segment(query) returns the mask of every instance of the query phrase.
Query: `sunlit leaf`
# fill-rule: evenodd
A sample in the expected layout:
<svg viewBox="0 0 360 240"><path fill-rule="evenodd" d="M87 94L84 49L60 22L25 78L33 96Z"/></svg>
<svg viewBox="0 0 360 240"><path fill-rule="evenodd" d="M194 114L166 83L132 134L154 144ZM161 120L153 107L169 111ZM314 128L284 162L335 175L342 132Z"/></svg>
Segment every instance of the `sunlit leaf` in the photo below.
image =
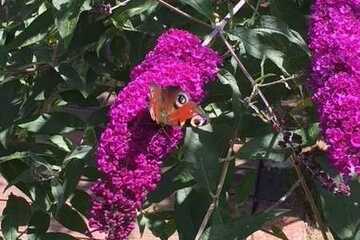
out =
<svg viewBox="0 0 360 240"><path fill-rule="evenodd" d="M25 44L30 44L32 43L40 40L47 35L48 31L48 29L52 26L54 22L53 17L51 11L47 10L37 17L35 19L30 25L26 28L14 39L7 45L5 45L7 50L12 50L10 49L16 48L22 45L26 42L28 42Z"/></svg>
<svg viewBox="0 0 360 240"><path fill-rule="evenodd" d="M115 26L115 27L126 30L130 30L132 31L136 30L132 24L130 19L146 12L150 12L154 11L158 4L158 1L148 0L145 1L143 0L140 1L133 1L128 4L123 8L121 8L117 9L111 17L112 21Z"/></svg>
<svg viewBox="0 0 360 240"><path fill-rule="evenodd" d="M4 216L1 222L1 228L3 236L4 236L5 240L16 240L18 236L16 225L11 219L11 218Z"/></svg>
<svg viewBox="0 0 360 240"><path fill-rule="evenodd" d="M68 163L67 164L65 170L64 181L64 185L63 183L64 189L64 196L63 200L66 201L68 198L74 191L77 186L81 176L83 173L83 169L85 164L85 160L83 159L74 158Z"/></svg>
<svg viewBox="0 0 360 240"><path fill-rule="evenodd" d="M88 229L86 224L83 218L82 217L76 210L72 209L69 205L65 204L64 204L62 208L60 209L55 217L57 221L70 230L82 233L86 233Z"/></svg>
<svg viewBox="0 0 360 240"><path fill-rule="evenodd" d="M255 29L260 33L279 34L285 37L292 43L298 45L301 49L302 47L303 51L310 55L310 51L305 41L299 33L292 29L284 22L277 18L273 16L268 15L264 15L260 17L258 25Z"/></svg>
<svg viewBox="0 0 360 240"><path fill-rule="evenodd" d="M88 194L84 191L80 190L76 189L78 190L75 190L71 198L70 197L70 202L73 208L74 208L78 211L85 216L87 215L91 205L90 198L89 194Z"/></svg>
<svg viewBox="0 0 360 240"><path fill-rule="evenodd" d="M270 133L263 136L253 138L249 141L243 145L238 154L238 157L245 159L260 159L276 161L282 161L286 160L289 152L278 144L284 139L283 134L279 133ZM319 134L319 129L318 124L314 124L306 129L301 129L293 131L289 131L300 135L302 138L302 146L314 145Z"/></svg>
<svg viewBox="0 0 360 240"><path fill-rule="evenodd" d="M265 223L278 217L282 215L288 211L284 210L275 210L267 213L263 213L251 216L243 217L230 223L226 224L220 224L211 226L210 229L209 240L218 240L227 239L229 240L244 239L252 233L261 228Z"/></svg>
<svg viewBox="0 0 360 240"><path fill-rule="evenodd" d="M176 226L173 212L167 211L163 211L159 212L146 214L141 217L143 217L142 222L145 222L145 226L152 232L154 236L158 237L161 239L167 239L172 235L174 234L176 230Z"/></svg>
<svg viewBox="0 0 360 240"><path fill-rule="evenodd" d="M196 10L198 12L206 17L210 19L213 12L213 8L212 3L210 0L179 0L184 4L186 4L190 6Z"/></svg>
<svg viewBox="0 0 360 240"><path fill-rule="evenodd" d="M83 159L87 157L90 154L93 147L88 145L80 145L71 152L64 160L64 162L66 162L72 159Z"/></svg>
<svg viewBox="0 0 360 240"><path fill-rule="evenodd" d="M72 1L70 0L57 0L53 2L55 8L54 12L55 18L55 24L60 34L61 38L63 38L66 46L68 46L72 38L73 33L76 27L78 20L81 11L90 9L90 7L87 0Z"/></svg>
<svg viewBox="0 0 360 240"><path fill-rule="evenodd" d="M324 189L320 189L321 203L325 219L329 225L331 230L336 235L337 239L346 240L356 240L360 238L360 183L354 181L351 186L351 197L346 197L336 196Z"/></svg>
<svg viewBox="0 0 360 240"><path fill-rule="evenodd" d="M44 234L38 239L43 240L76 240L78 239L68 234L59 232L49 232Z"/></svg>
<svg viewBox="0 0 360 240"><path fill-rule="evenodd" d="M160 184L158 185L156 190L150 193L150 196L148 197L148 201L152 202L152 203L161 201L167 197L168 197L174 192L179 189L191 186L195 183L194 178L189 172L187 172L183 165L177 165L172 168L164 173L161 180Z"/></svg>
<svg viewBox="0 0 360 240"><path fill-rule="evenodd" d="M28 227L27 234L29 235L34 234L38 235L39 234L44 233L48 230L50 223L50 215L47 213L43 211L38 210L33 213L32 214ZM35 235L34 238L35 239L36 239Z"/></svg>
<svg viewBox="0 0 360 240"><path fill-rule="evenodd" d="M62 112L56 112L49 114L43 114L34 120L27 122L19 124L18 126L27 130L31 132L37 133L52 134L66 133L80 128L83 126L83 122L79 119L73 115L68 113Z"/></svg>
<svg viewBox="0 0 360 240"><path fill-rule="evenodd" d="M194 239L197 231L200 225L209 205L210 199L208 193L202 190L193 189L189 187L177 191L176 196L175 210L176 224L179 237L179 240L183 240Z"/></svg>
<svg viewBox="0 0 360 240"><path fill-rule="evenodd" d="M51 136L49 140L58 147L63 150L67 152L69 152L71 151L70 147L69 149L70 141L63 136L59 135L53 135L55 136Z"/></svg>
<svg viewBox="0 0 360 240"><path fill-rule="evenodd" d="M17 152L13 153L9 155L0 157L0 163L4 163L5 162L17 159L29 158L31 155L31 153L29 152Z"/></svg>
<svg viewBox="0 0 360 240"><path fill-rule="evenodd" d="M11 194L8 199L6 203L6 206L2 213L3 216L6 217L8 222L12 224L13 227L18 228L16 227L27 225L30 219L31 213L30 205L24 198L16 196L12 194Z"/></svg>

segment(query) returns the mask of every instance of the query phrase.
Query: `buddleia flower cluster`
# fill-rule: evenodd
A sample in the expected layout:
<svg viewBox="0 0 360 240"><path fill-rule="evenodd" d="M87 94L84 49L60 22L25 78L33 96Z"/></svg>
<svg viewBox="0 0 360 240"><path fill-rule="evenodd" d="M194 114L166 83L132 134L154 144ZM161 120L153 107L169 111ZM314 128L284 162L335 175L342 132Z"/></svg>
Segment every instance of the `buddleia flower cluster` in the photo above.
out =
<svg viewBox="0 0 360 240"><path fill-rule="evenodd" d="M311 82L314 92L313 99L317 106L322 130L326 141L329 146L328 153L331 162L343 176L352 176L360 174L360 30L360 0L316 0L313 6L311 18L310 33L310 46L313 56L312 65Z"/></svg>
<svg viewBox="0 0 360 240"><path fill-rule="evenodd" d="M97 151L97 167L103 175L92 187L92 206L90 214L90 228L107 233L108 240L117 240L126 239L133 229L137 211L141 206L148 193L154 190L161 177L160 172L162 160L183 140L183 133L181 129L168 127L164 129L151 120L149 112L149 87L154 84L161 87L176 86L188 93L192 100L198 103L205 98L205 85L210 81L215 79L221 60L217 53L207 47L202 46L199 38L185 31L172 29L164 33L158 38L155 48L147 54L144 61L134 68L130 76L131 81L118 95L108 114L108 124L101 136Z"/></svg>

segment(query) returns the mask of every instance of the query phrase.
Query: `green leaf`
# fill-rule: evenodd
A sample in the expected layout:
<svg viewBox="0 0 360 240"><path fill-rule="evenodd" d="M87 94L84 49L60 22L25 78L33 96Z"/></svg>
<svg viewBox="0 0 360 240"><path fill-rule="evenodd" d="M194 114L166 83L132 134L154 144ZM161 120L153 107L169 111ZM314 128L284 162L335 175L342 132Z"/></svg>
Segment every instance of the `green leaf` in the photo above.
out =
<svg viewBox="0 0 360 240"><path fill-rule="evenodd" d="M360 182L353 182L351 186L351 197L345 197L337 196L329 192L321 187L318 188L320 195L322 210L325 219L333 233L336 235L337 239L346 240L356 240L360 239L360 202L359 204L360 196Z"/></svg>
<svg viewBox="0 0 360 240"><path fill-rule="evenodd" d="M270 9L272 14L288 24L293 28L298 30L299 31L304 35L308 29L307 25L308 21L307 16L306 17L308 9L303 12L303 11L298 5L299 1L277 0L270 0Z"/></svg>
<svg viewBox="0 0 360 240"><path fill-rule="evenodd" d="M45 69L39 73L39 75L34 79L35 83L34 87L33 88L32 97L35 99L41 99L41 94L45 98L46 98L52 95L56 91L58 86L64 82L60 75L53 67L48 67L50 68ZM48 80L51 79L51 81Z"/></svg>
<svg viewBox="0 0 360 240"><path fill-rule="evenodd" d="M60 183L58 179L52 179L50 183L51 183L51 192L55 200L56 206L56 212L59 212L65 202L64 197L64 188L62 184Z"/></svg>
<svg viewBox="0 0 360 240"><path fill-rule="evenodd" d="M8 60L9 54L9 53L5 46L0 46L0 68L5 67L6 64ZM4 75L0 75L0 82L3 81L4 77L5 77Z"/></svg>
<svg viewBox="0 0 360 240"><path fill-rule="evenodd" d="M47 35L48 33L49 28L53 25L54 21L51 11L47 10L40 15L35 18L28 27L27 27L17 36L7 45L5 45L7 50L9 51L20 46L23 46L34 43L39 41Z"/></svg>
<svg viewBox="0 0 360 240"><path fill-rule="evenodd" d="M150 193L148 199L151 203L155 203L159 202L168 197L174 192L179 189L180 189L194 185L195 182L193 176L185 169L183 165L179 164L162 174L161 182L159 183L157 187L154 191Z"/></svg>
<svg viewBox="0 0 360 240"><path fill-rule="evenodd" d="M6 207L4 209L2 213L3 218L2 221L1 226L3 234L6 240L16 240L18 235L17 231L18 227L27 225L30 219L31 213L31 209L29 204L24 198L20 197L10 194L10 195L6 203Z"/></svg>
<svg viewBox="0 0 360 240"><path fill-rule="evenodd" d="M67 152L70 152L71 150L70 148L71 144L70 140L69 140L63 136L59 135L54 135L49 138L50 142L57 146L59 148Z"/></svg>
<svg viewBox="0 0 360 240"><path fill-rule="evenodd" d="M235 116L235 122L236 122L238 126L241 125L241 116L245 110L240 100L241 100L241 93L237 82L234 76L228 71L224 69L222 72L218 74L218 77L221 82L222 83L231 87L232 91L232 106Z"/></svg>
<svg viewBox="0 0 360 240"><path fill-rule="evenodd" d="M244 239L252 233L259 229L267 222L273 220L287 212L286 210L275 210L270 212L244 217L233 222L225 224L212 225L208 231L210 231L209 240L221 240L225 239L229 240Z"/></svg>
<svg viewBox="0 0 360 240"><path fill-rule="evenodd" d="M1 174L6 180L8 183L12 181L19 175L24 171L28 169L28 165L21 161L12 161L1 164L0 170ZM28 186L25 184L21 182L15 185L19 189L31 199L32 197L29 190Z"/></svg>
<svg viewBox="0 0 360 240"><path fill-rule="evenodd" d="M24 170L20 175L16 176L16 178L8 182L8 184L5 188L5 191L10 188L10 187L15 185L21 182L26 183L31 183L35 182L35 177L33 173L33 169L31 168L27 168L29 169Z"/></svg>
<svg viewBox="0 0 360 240"><path fill-rule="evenodd" d="M190 6L196 10L198 12L209 19L211 19L212 18L213 8L212 4L210 0L179 0L184 4L186 4Z"/></svg>
<svg viewBox="0 0 360 240"><path fill-rule="evenodd" d="M310 51L307 45L307 44L300 34L294 30L289 28L289 26L278 18L274 16L266 15L262 15L259 20L258 26L253 29L259 33L259 34L263 33L274 34L278 34L283 36L287 38L289 42L293 43L298 46L309 56L310 56Z"/></svg>
<svg viewBox="0 0 360 240"><path fill-rule="evenodd" d="M66 164L69 160L74 159L84 159L88 157L91 152L93 148L93 146L87 145L81 145L77 147L64 159L64 163Z"/></svg>
<svg viewBox="0 0 360 240"><path fill-rule="evenodd" d="M3 46L5 44L6 40L6 35L7 35L5 30L4 29L0 29L0 46Z"/></svg>
<svg viewBox="0 0 360 240"><path fill-rule="evenodd" d="M82 95L86 98L88 96L87 89L87 82L85 78L81 77L77 71L69 64L65 63L63 63L59 66L58 70L62 77L66 83L71 89L75 89L80 91Z"/></svg>
<svg viewBox="0 0 360 240"><path fill-rule="evenodd" d="M0 144L5 148L7 148L7 142L9 129L3 129L5 130L0 131ZM0 161L1 163L1 159Z"/></svg>
<svg viewBox="0 0 360 240"><path fill-rule="evenodd" d="M280 39L275 36L271 36L271 35L260 31L256 29L249 29L242 27L237 27L234 31L234 35L240 39L244 46L247 54L248 54L255 58L260 59L269 59L282 71L288 75L287 71L284 66L285 64L286 48L285 50L286 45L278 43Z"/></svg>
<svg viewBox="0 0 360 240"><path fill-rule="evenodd" d="M55 219L65 227L73 231L79 232L85 234L88 230L87 226L82 216L75 210L71 208L68 204L64 204L63 206L58 212L55 216Z"/></svg>
<svg viewBox="0 0 360 240"><path fill-rule="evenodd" d="M84 191L77 189L74 192L74 193L70 199L70 202L73 208L74 208L78 211L85 216L87 215L89 210L91 206L90 198L89 194Z"/></svg>
<svg viewBox="0 0 360 240"><path fill-rule="evenodd" d="M289 28L287 24L283 22L279 19L273 16L264 15L259 18L256 26L252 28L242 27L244 26L238 26L233 30L229 36L231 40L240 40L246 51L246 53L258 59L264 60L269 59L284 73L288 74L285 66L291 62L290 54L304 55L304 52L309 58L310 52L306 43L300 34L294 30ZM290 51L293 50L292 46L297 46L297 49L302 49L300 53Z"/></svg>
<svg viewBox="0 0 360 240"><path fill-rule="evenodd" d="M38 235L42 233L44 233L48 230L50 223L50 215L44 211L38 210L39 211L35 211L32 215L28 226L27 234L29 235L34 234ZM36 238L37 237L33 238L36 239Z"/></svg>
<svg viewBox="0 0 360 240"><path fill-rule="evenodd" d="M283 148L279 146L279 143L283 138L282 134L275 133L271 133L264 136L254 138L243 145L240 150L237 154L237 157L244 159L255 160L260 159L276 161L282 161L286 160L286 152Z"/></svg>
<svg viewBox="0 0 360 240"><path fill-rule="evenodd" d="M142 215L142 219L139 221L145 223L145 226L148 227L155 237L157 237L161 239L167 239L176 232L176 225L173 212L169 211L160 211L162 212L147 213L149 214Z"/></svg>
<svg viewBox="0 0 360 240"><path fill-rule="evenodd" d="M140 1L131 1L131 2L127 4L127 6L123 8L119 8L112 14L111 19L115 27L120 29L133 31L136 30L132 25L131 20L132 17L138 16L145 13L150 13L154 11L158 5L158 1L148 0L142 0Z"/></svg>
<svg viewBox="0 0 360 240"><path fill-rule="evenodd" d="M273 234L280 239L285 240L291 240L289 239L288 238L281 228L282 227L275 226L277 225L272 225L271 228Z"/></svg>
<svg viewBox="0 0 360 240"><path fill-rule="evenodd" d="M71 41L72 37L78 21L81 11L90 9L90 7L87 0L80 0L76 1L66 0L57 0L53 2L54 6L56 10L54 10L55 16L55 24L58 30L61 37L64 41L66 48Z"/></svg>
<svg viewBox="0 0 360 240"><path fill-rule="evenodd" d="M10 217L4 216L1 223L1 229L5 240L16 240L18 236L16 224L14 224Z"/></svg>
<svg viewBox="0 0 360 240"><path fill-rule="evenodd" d="M42 235L41 236L39 240L76 240L78 239L68 234L59 232L49 232Z"/></svg>
<svg viewBox="0 0 360 240"><path fill-rule="evenodd" d="M224 153L228 147L228 143L233 133L233 127L230 125L231 119L219 119L219 118L212 122L212 126L209 124L203 128L199 129L187 128L184 143L184 161L190 164L190 168L193 175L196 180L200 185L202 187L212 192L214 192L216 188L220 172L220 167L219 160L223 157Z"/></svg>
<svg viewBox="0 0 360 240"><path fill-rule="evenodd" d="M64 190L64 194L63 201L66 201L74 191L76 188L80 179L81 175L83 174L83 170L85 163L84 159L80 159L74 158L66 165L65 171L63 188Z"/></svg>
<svg viewBox="0 0 360 240"><path fill-rule="evenodd" d="M85 145L91 145L96 146L97 144L97 139L95 127L88 127L84 130L83 143ZM89 120L88 123L89 125Z"/></svg>
<svg viewBox="0 0 360 240"><path fill-rule="evenodd" d="M98 41L100 36L104 33L107 28L104 23L104 21L95 17L93 11L83 11L80 15L79 19L68 49L76 53L86 50L89 46L89 44L94 43ZM91 31L88 30L91 29Z"/></svg>
<svg viewBox="0 0 360 240"><path fill-rule="evenodd" d="M11 193L7 201L5 209L3 211L2 215L8 219L13 225L14 223L14 227L23 226L27 225L30 219L31 213L31 209L29 204L24 198L16 196L12 194Z"/></svg>
<svg viewBox="0 0 360 240"><path fill-rule="evenodd" d="M176 192L175 214L177 229L179 237L179 240L183 240L194 239L197 231L200 225L210 203L210 199L208 193L200 189L194 189L190 188L184 188Z"/></svg>
<svg viewBox="0 0 360 240"><path fill-rule="evenodd" d="M286 160L288 153L286 149L280 147L279 142L283 140L283 134L275 133L270 133L263 136L256 137L245 143L240 150L237 155L237 157L245 159L252 159L254 160L259 159L277 161L282 161ZM306 129L301 129L293 131L289 131L297 134L301 136L303 141L302 146L306 146L314 144L319 134L319 127L317 122Z"/></svg>
<svg viewBox="0 0 360 240"><path fill-rule="evenodd" d="M2 163L13 160L20 159L29 158L31 157L31 153L29 152L17 152L13 153L9 155L0 157L0 163Z"/></svg>
<svg viewBox="0 0 360 240"><path fill-rule="evenodd" d="M241 181L238 181L240 182L236 184L235 191L235 196L236 202L237 204L241 204L248 200L251 195L254 191L254 186L255 188L257 174L254 172L250 172L245 175L242 175L241 177Z"/></svg>
<svg viewBox="0 0 360 240"><path fill-rule="evenodd" d="M25 129L30 132L46 134L58 134L67 133L77 129L81 129L85 124L78 118L71 114L63 112L55 112L50 114L45 113L39 116L34 120L27 122L19 124L18 126Z"/></svg>
<svg viewBox="0 0 360 240"><path fill-rule="evenodd" d="M2 112L7 114L0 114L0 130L3 130L9 128L14 122L17 117L22 99L20 93L20 89L22 89L21 83L18 81L10 81L2 83L1 81L0 86L0 107ZM1 47L0 50L0 55L2 54L1 51ZM2 71L0 68L0 72Z"/></svg>

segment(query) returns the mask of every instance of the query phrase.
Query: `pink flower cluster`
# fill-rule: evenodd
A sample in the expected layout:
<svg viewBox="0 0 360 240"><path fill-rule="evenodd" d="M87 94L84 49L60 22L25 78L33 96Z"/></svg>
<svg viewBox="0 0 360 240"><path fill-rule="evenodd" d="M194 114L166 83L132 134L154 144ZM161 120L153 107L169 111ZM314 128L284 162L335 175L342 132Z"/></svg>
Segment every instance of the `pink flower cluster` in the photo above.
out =
<svg viewBox="0 0 360 240"><path fill-rule="evenodd" d="M322 128L324 136L329 146L329 158L333 165L345 176L360 174L360 0L316 0L313 8L310 32L310 47L313 53L312 72L312 85L314 88L314 100L317 105Z"/></svg>
<svg viewBox="0 0 360 240"><path fill-rule="evenodd" d="M166 127L166 132L152 121L149 114L149 85L155 84L161 87L176 86L187 92L195 102L200 102L205 96L205 84L215 78L221 60L217 53L206 47L201 46L200 40L195 36L187 32L175 29L171 29L160 36L153 51L149 52L142 63L134 68L130 76L132 81L119 93L109 113L109 122L101 137L97 153L97 166L104 176L92 187L93 199L90 220L91 228L107 233L108 239L115 240L126 239L132 230L136 216L136 212L141 206L148 193L154 190L161 177L160 170L162 160L179 144L183 137L182 129Z"/></svg>

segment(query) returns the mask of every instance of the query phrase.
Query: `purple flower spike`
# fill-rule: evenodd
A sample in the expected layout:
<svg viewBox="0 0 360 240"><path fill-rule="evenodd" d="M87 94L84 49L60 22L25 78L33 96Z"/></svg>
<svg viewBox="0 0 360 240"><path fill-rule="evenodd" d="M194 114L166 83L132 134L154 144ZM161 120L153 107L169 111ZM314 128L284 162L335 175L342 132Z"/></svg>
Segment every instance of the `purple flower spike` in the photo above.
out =
<svg viewBox="0 0 360 240"><path fill-rule="evenodd" d="M329 158L333 165L345 176L360 174L360 30L360 0L316 0L313 8L310 32L310 44L313 54L311 82L314 89L314 100L317 105L322 129L326 140L329 145Z"/></svg>
<svg viewBox="0 0 360 240"><path fill-rule="evenodd" d="M194 101L199 103L205 96L204 88L207 82L215 79L221 60L217 53L206 47L201 46L200 40L195 36L187 32L175 29L171 29L160 36L153 51L149 52L142 63L134 68L130 76L132 81L119 93L109 113L109 121L101 137L97 152L97 163L99 170L103 173L103 177L92 186L92 208L90 214L90 226L108 234L108 240L125 240L133 229L137 211L141 206L148 193L154 190L161 177L160 170L162 161L181 141L183 137L182 129L167 127L166 132L151 120L149 112L149 85L155 84L161 87L176 86L187 92Z"/></svg>

